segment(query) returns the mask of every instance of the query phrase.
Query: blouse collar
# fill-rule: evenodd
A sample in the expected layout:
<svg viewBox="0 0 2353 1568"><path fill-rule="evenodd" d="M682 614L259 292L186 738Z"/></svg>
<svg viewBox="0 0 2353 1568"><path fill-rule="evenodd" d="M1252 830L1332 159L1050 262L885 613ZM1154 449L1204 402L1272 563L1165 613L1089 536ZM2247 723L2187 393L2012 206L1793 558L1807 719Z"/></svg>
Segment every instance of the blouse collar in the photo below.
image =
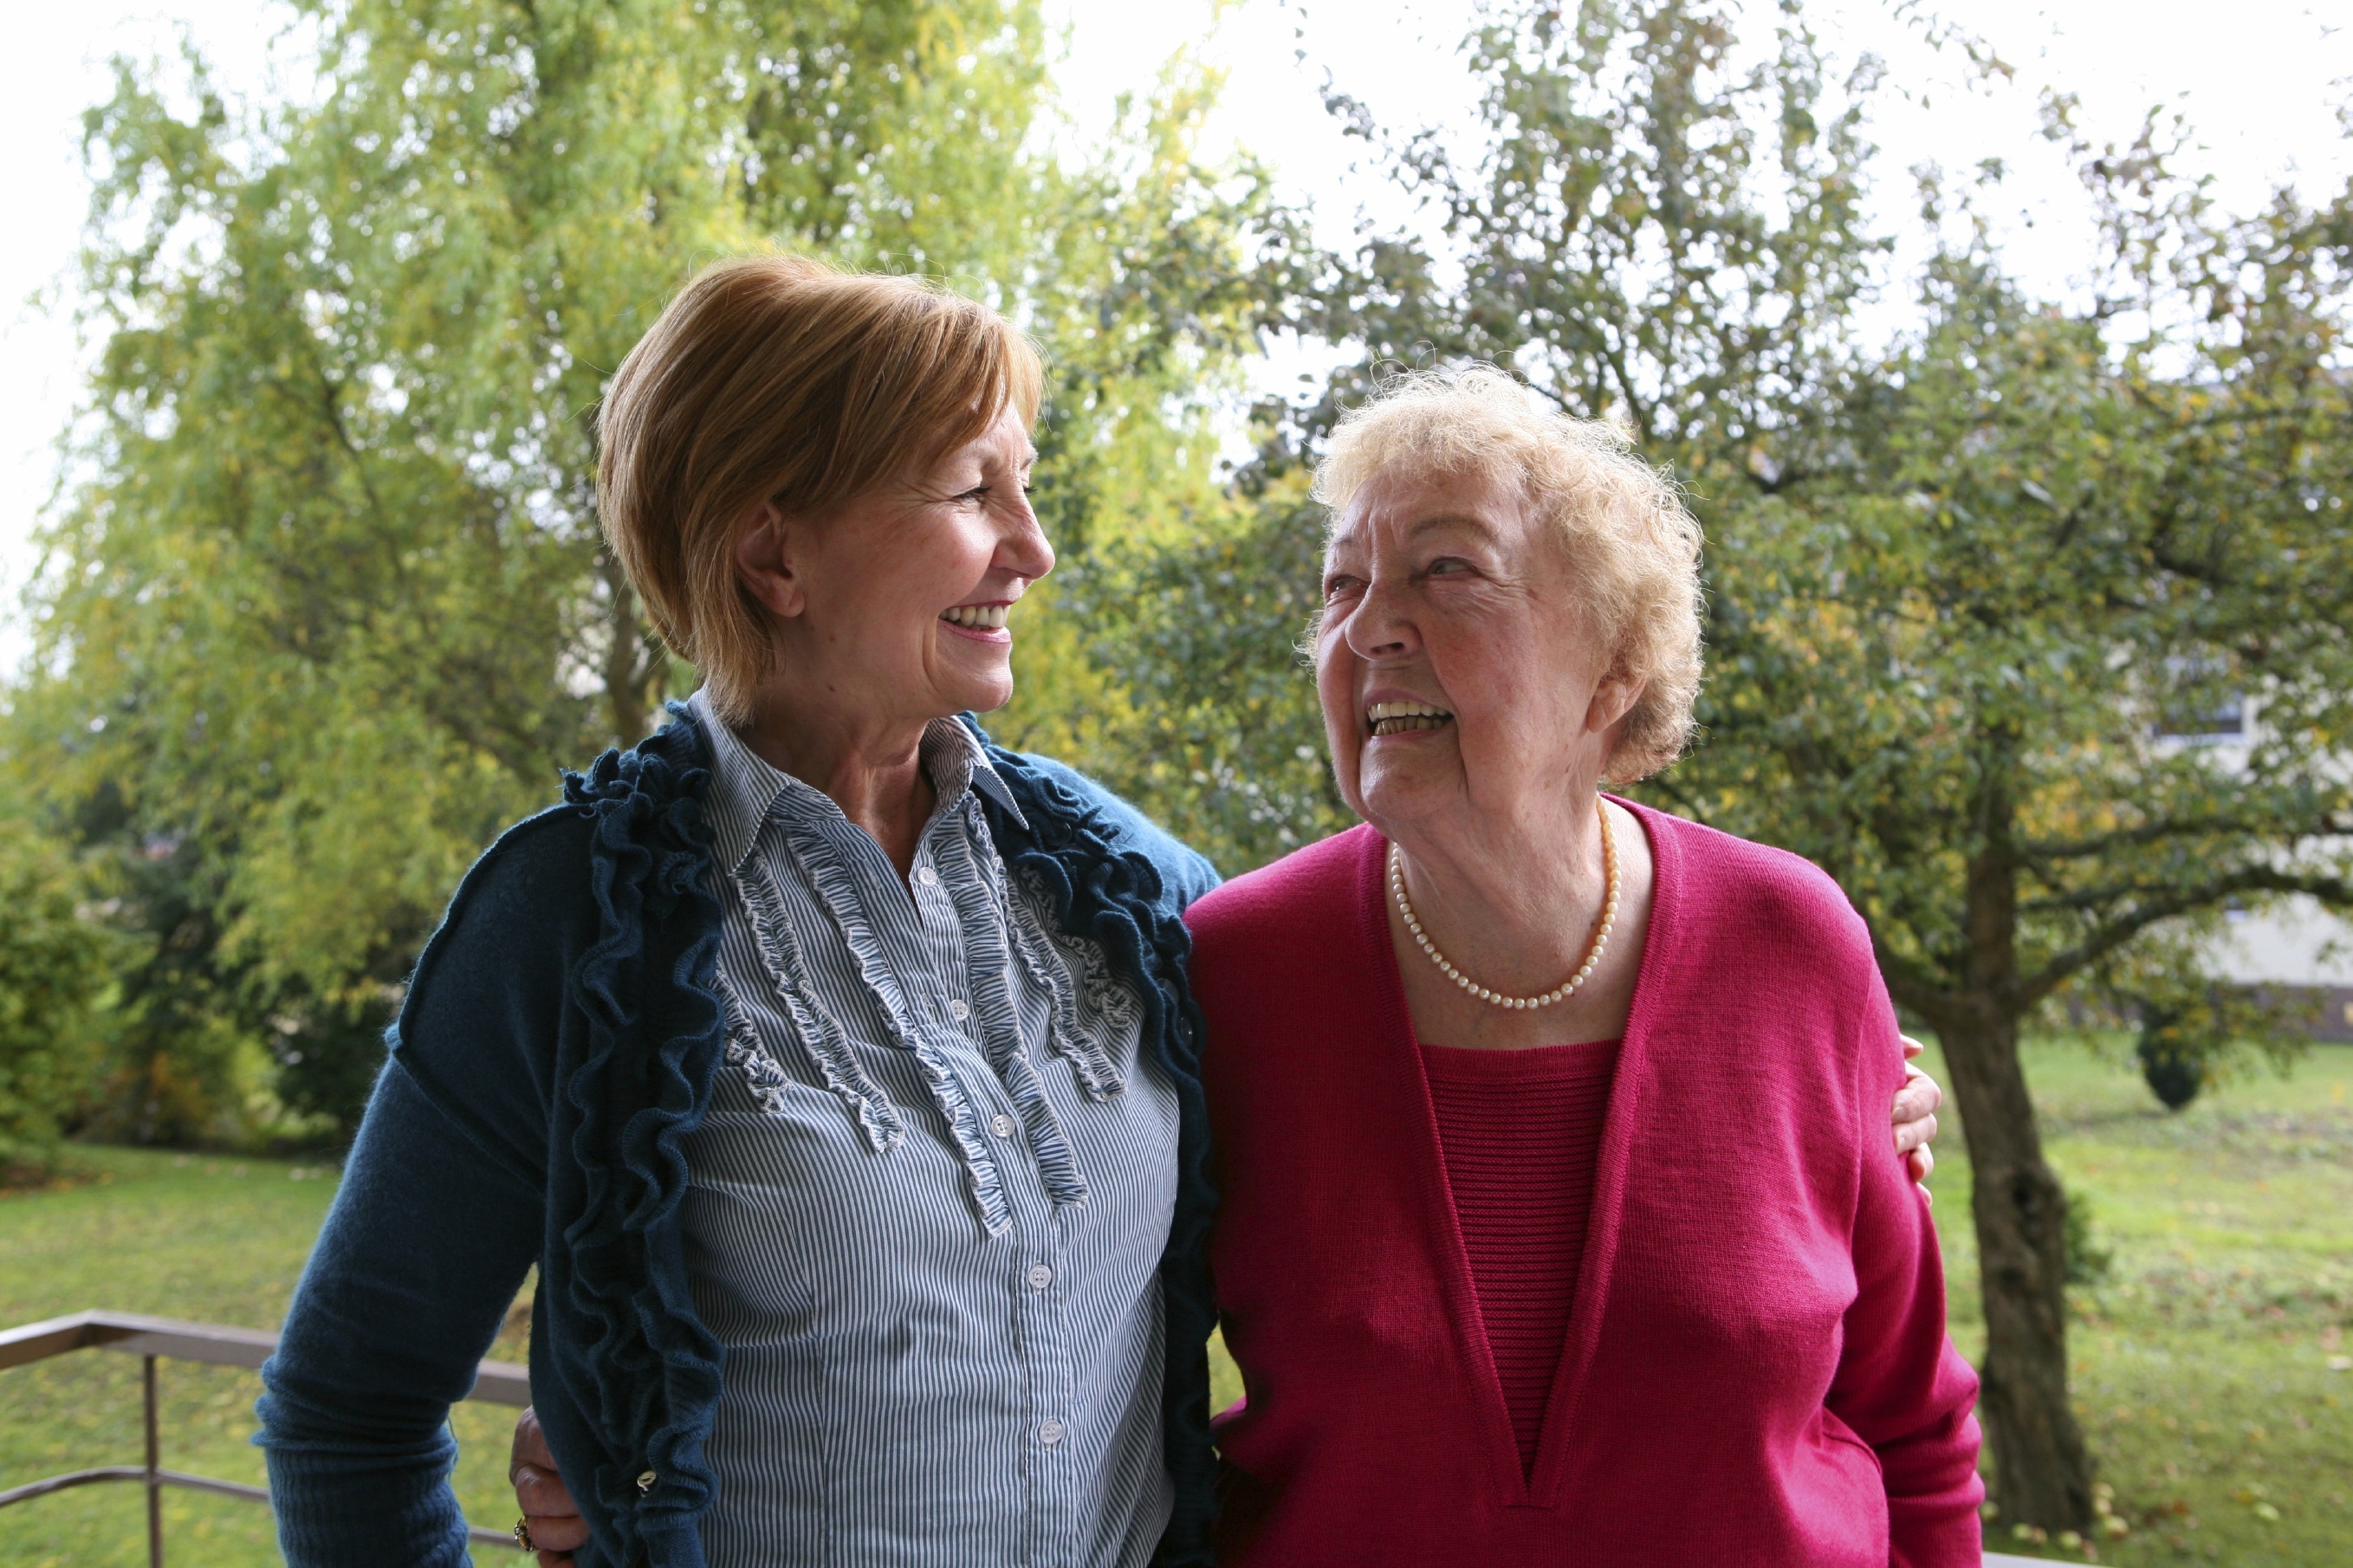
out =
<svg viewBox="0 0 2353 1568"><path fill-rule="evenodd" d="M838 805L812 785L767 763L715 714L705 688L700 688L687 704L709 737L717 784L708 803L715 858L732 874L740 870L752 851L761 826L780 807L797 813L840 814ZM956 718L939 718L927 724L920 744L920 762L939 796L934 817L953 809L971 789L987 795L1025 829L1029 826L975 731Z"/></svg>

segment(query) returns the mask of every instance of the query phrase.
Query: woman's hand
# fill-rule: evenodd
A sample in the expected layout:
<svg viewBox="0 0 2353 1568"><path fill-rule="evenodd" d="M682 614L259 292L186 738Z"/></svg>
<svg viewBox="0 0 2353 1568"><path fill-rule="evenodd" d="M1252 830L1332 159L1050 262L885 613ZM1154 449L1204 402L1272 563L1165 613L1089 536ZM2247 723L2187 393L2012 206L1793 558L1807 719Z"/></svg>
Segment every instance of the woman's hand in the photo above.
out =
<svg viewBox="0 0 2353 1568"><path fill-rule="evenodd" d="M588 1542L588 1531L560 1476L533 1409L526 1408L518 1421L512 1449L510 1478L540 1568L568 1568L573 1562L570 1553Z"/></svg>
<svg viewBox="0 0 2353 1568"><path fill-rule="evenodd" d="M1936 1081L1908 1061L1925 1049L1921 1043L1906 1036L1901 1037L1907 1066L1907 1082L1895 1098L1893 1108L1894 1139L1896 1152L1905 1156L1913 1179L1931 1205L1934 1196L1924 1184L1934 1167L1934 1154L1930 1145L1937 1131L1936 1111L1941 1103L1942 1090Z"/></svg>

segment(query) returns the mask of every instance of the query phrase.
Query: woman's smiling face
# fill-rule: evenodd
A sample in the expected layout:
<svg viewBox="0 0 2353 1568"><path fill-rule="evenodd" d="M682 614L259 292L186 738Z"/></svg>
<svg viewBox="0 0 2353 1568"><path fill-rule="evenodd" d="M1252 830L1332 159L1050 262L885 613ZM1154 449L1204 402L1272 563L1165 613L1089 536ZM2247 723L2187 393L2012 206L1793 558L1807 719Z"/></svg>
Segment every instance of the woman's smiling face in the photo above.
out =
<svg viewBox="0 0 2353 1568"><path fill-rule="evenodd" d="M920 721L968 710L986 711L1003 706L1012 696L1010 609L1033 582L1050 572L1056 559L1027 500L1029 472L1036 455L1021 416L1010 409L981 436L886 482L831 517L813 521L786 518L771 504L737 552L744 580L778 616L781 679L861 720Z"/></svg>
<svg viewBox="0 0 2353 1568"><path fill-rule="evenodd" d="M1327 552L1316 658L1319 694L1339 788L1350 807L1385 831L1465 810L1516 817L1575 780L1588 788L1601 776L1611 730L1637 695L1623 680L1606 679L1612 660L1597 644L1575 590L1574 567L1513 482L1490 476L1380 472L1361 487L1338 516Z"/></svg>

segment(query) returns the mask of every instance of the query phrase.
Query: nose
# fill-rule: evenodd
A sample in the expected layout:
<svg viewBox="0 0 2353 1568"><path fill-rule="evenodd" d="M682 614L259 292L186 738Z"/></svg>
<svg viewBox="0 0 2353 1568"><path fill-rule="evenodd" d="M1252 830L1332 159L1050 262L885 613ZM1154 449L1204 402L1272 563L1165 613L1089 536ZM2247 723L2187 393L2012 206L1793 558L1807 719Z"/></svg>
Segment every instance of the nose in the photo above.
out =
<svg viewBox="0 0 2353 1568"><path fill-rule="evenodd" d="M994 565L1000 570L1033 582L1050 574L1056 564L1057 556L1036 515L1026 492L1016 489L1003 513L1005 521Z"/></svg>
<svg viewBox="0 0 2353 1568"><path fill-rule="evenodd" d="M1359 658L1370 661L1390 660L1410 656L1418 649L1418 633L1403 602L1403 595L1394 579L1377 570L1342 629L1351 650Z"/></svg>

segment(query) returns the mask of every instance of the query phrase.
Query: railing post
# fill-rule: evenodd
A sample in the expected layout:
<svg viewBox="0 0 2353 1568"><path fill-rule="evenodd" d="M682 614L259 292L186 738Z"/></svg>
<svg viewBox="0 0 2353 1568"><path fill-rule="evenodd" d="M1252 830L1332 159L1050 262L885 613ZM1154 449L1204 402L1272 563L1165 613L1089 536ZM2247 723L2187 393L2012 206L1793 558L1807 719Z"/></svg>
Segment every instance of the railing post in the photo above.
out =
<svg viewBox="0 0 2353 1568"><path fill-rule="evenodd" d="M160 1444L156 1356L149 1353L142 1358L142 1368L145 1443L145 1477L150 1568L164 1568L163 1524L161 1509Z"/></svg>

